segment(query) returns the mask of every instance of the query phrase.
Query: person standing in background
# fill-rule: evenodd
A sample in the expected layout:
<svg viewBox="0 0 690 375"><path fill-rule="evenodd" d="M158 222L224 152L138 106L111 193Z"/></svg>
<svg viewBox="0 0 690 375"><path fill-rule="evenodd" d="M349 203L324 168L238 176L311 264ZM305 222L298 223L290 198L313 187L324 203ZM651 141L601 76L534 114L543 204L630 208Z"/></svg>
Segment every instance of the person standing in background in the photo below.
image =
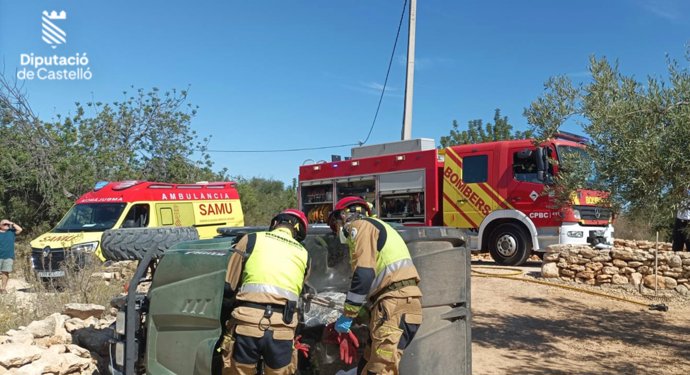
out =
<svg viewBox="0 0 690 375"><path fill-rule="evenodd" d="M7 219L2 219L0 222L0 293L3 294L7 293L7 286L9 279L9 275L13 270L13 266L15 255L15 250L14 252L16 235L21 233L23 229L21 227Z"/></svg>
<svg viewBox="0 0 690 375"><path fill-rule="evenodd" d="M681 202L681 205L677 212L673 230L673 236L672 251L683 251L684 244L686 251L690 251L690 233L687 232L690 221L690 185L687 191L687 198Z"/></svg>

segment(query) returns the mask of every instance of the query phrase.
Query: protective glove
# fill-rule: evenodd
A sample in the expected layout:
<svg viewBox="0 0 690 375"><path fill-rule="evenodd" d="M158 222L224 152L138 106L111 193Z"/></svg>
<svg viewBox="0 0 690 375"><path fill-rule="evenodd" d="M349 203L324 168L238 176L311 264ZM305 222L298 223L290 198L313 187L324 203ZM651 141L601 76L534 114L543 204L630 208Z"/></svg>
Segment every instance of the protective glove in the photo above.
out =
<svg viewBox="0 0 690 375"><path fill-rule="evenodd" d="M338 338L340 351L340 357L343 362L348 365L352 364L356 360L357 356L357 349L359 346L359 342L355 334L350 330L347 334L342 333L338 334Z"/></svg>
<svg viewBox="0 0 690 375"><path fill-rule="evenodd" d="M353 321L353 318L348 317L344 315L340 315L340 317L336 320L334 328L339 333L345 333L349 332Z"/></svg>
<svg viewBox="0 0 690 375"><path fill-rule="evenodd" d="M301 340L302 337L303 336L299 335L294 338L293 344L294 348L299 352L297 353L301 353L305 359L309 357L309 355L310 345L302 343Z"/></svg>
<svg viewBox="0 0 690 375"><path fill-rule="evenodd" d="M357 358L357 349L359 346L359 342L355 334L351 330L347 333L337 333L334 327L336 324L332 323L325 327L322 338L322 342L326 344L338 345L340 357L344 363L349 365L355 362Z"/></svg>

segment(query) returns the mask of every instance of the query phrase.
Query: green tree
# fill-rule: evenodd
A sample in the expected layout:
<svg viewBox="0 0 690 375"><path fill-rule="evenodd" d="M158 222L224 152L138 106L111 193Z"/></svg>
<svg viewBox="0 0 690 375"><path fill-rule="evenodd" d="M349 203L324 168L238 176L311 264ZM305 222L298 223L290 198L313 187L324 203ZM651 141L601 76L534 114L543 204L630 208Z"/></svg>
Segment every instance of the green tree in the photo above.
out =
<svg viewBox="0 0 690 375"><path fill-rule="evenodd" d="M248 179L241 177L236 177L237 186L245 217L245 225L252 226L267 226L275 215L286 208L297 208L296 183L294 180L292 186L286 187L282 181L273 180L255 177Z"/></svg>
<svg viewBox="0 0 690 375"><path fill-rule="evenodd" d="M467 130L459 130L459 126L457 120L453 120L452 127L450 135L441 137L440 141L443 148L455 145L468 144L514 139L521 139L530 138L532 134L531 130L523 132L519 131L513 131L513 127L509 122L507 116L501 116L500 109L495 110L493 123L486 123L485 126L481 119L469 120Z"/></svg>
<svg viewBox="0 0 690 375"><path fill-rule="evenodd" d="M33 113L24 93L0 75L0 148L3 152L3 161L0 165L0 217L9 215L23 226L35 232L42 231L55 224L77 197L91 189L96 181L133 179L172 182L192 182L202 180L226 180L225 171L215 172L205 147L207 139L199 141L190 124L198 109L187 102L187 90L162 92L155 88L148 91L137 89L132 95L124 91L122 100L106 104L98 102L76 103L73 113L68 116L59 115L51 121L44 121Z"/></svg>
<svg viewBox="0 0 690 375"><path fill-rule="evenodd" d="M690 183L690 163L688 141L690 137L690 76L687 67L681 68L676 61L667 60L668 75L665 79L649 76L643 83L621 73L617 63L611 64L604 58L591 57L590 64L591 82L575 87L568 78L563 76L551 78L545 84L546 92L525 110L525 114L538 139L546 139L568 120L577 120L592 141L588 148L593 164L588 168L596 170L600 187L610 192L612 203L631 216L645 216L655 229L667 228L673 217L675 209L685 196L685 191ZM589 166L580 165L566 170L563 177L557 182L561 185L560 190L564 195L585 184L583 171ZM690 52L685 59L690 62Z"/></svg>

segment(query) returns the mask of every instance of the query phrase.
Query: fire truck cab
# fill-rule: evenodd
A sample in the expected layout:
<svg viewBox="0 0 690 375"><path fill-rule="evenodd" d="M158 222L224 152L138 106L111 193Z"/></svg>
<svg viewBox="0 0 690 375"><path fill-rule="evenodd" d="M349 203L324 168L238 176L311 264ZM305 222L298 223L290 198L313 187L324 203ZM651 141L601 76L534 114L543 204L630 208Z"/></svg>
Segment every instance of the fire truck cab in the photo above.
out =
<svg viewBox="0 0 690 375"><path fill-rule="evenodd" d="M551 183L566 155L573 152L587 158L586 150L581 138L570 136L558 136L537 147L532 140L512 140L454 146L437 150L432 139L420 139L353 148L351 157L343 159L300 166L298 193L299 205L312 223L324 223L338 199L350 195L360 196L374 205L377 216L384 221L396 222L411 226L448 226L468 229L471 249L488 251L498 264L517 265L524 263L533 252L543 253L548 245L562 243L586 243L601 247L613 243L612 209L599 204L606 193L592 190L580 190L575 193L571 205L567 207L556 207L553 197L545 193L544 188ZM558 164L549 163L549 158L559 160Z"/></svg>

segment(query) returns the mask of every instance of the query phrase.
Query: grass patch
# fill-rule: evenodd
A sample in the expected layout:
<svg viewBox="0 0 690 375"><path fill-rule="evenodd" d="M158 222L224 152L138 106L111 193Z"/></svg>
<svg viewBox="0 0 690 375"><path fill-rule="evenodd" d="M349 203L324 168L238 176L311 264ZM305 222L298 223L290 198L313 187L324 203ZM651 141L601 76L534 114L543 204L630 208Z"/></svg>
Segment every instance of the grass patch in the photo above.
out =
<svg viewBox="0 0 690 375"><path fill-rule="evenodd" d="M15 272L9 276L13 279L25 279L29 287L4 295L0 295L0 334L12 329L27 325L34 320L40 320L56 312L62 312L65 304L70 303L90 303L108 306L111 299L123 292L123 288L129 276L118 280L114 279L107 281L98 275L110 271L107 266L93 255L88 254L83 263L74 257L68 257L62 268L66 273L66 277L50 280L39 280L31 267L30 254L31 249L28 244L18 243L16 247Z"/></svg>

